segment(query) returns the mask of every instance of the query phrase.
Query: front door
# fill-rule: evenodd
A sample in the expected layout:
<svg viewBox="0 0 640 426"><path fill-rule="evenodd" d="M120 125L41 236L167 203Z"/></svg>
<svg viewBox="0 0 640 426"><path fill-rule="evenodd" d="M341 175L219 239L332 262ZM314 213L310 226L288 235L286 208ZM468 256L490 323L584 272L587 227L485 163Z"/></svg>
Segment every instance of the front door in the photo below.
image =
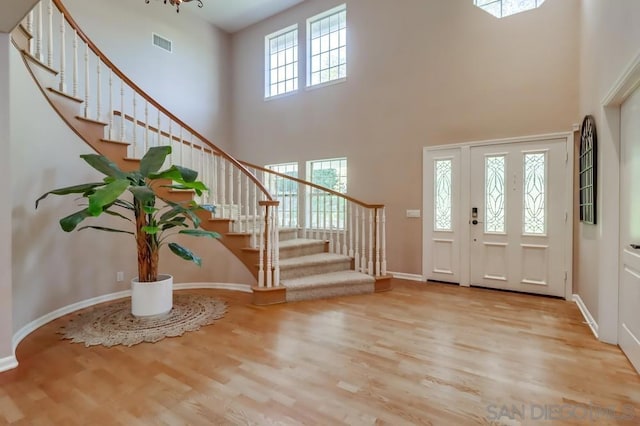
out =
<svg viewBox="0 0 640 426"><path fill-rule="evenodd" d="M499 144L471 147L470 162L470 201L469 221L471 225L469 247L471 285L547 295L565 297L565 231L568 215L565 209L567 196L566 175L567 160L566 139L557 139L506 144Z"/></svg>
<svg viewBox="0 0 640 426"><path fill-rule="evenodd" d="M626 100L621 109L621 126L620 225L621 263L619 290L619 314L618 329L620 346L636 369L640 372L640 312L638 308L640 301L640 88Z"/></svg>

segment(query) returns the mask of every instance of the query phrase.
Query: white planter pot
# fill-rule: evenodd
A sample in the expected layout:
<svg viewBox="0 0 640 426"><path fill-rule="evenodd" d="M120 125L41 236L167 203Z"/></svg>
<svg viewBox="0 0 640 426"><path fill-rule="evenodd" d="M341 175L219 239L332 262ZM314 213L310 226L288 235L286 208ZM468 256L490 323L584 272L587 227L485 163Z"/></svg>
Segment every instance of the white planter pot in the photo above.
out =
<svg viewBox="0 0 640 426"><path fill-rule="evenodd" d="M167 313L172 309L173 299L173 277L170 275L158 275L159 281L153 282L138 282L138 278L134 278L131 283L132 294L131 295L131 304L132 314L137 317L145 317L162 315Z"/></svg>

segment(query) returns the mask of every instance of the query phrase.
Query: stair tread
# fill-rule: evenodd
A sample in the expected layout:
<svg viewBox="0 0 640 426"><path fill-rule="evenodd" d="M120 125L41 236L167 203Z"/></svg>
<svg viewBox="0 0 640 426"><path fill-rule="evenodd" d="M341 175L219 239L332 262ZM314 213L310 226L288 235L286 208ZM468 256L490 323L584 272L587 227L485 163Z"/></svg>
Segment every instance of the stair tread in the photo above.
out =
<svg viewBox="0 0 640 426"><path fill-rule="evenodd" d="M326 241L314 239L299 238L295 238L297 239L292 239L279 242L280 249L285 249L295 247L300 247L316 245L324 245Z"/></svg>
<svg viewBox="0 0 640 426"><path fill-rule="evenodd" d="M325 264L334 262L351 261L349 256L330 253L320 253L316 254L308 255L280 260L279 266L282 269L297 267L302 267Z"/></svg>
<svg viewBox="0 0 640 426"><path fill-rule="evenodd" d="M367 284L371 284L375 282L375 278L371 276L352 270L335 272L306 276L304 277L281 280L281 284L289 289L302 289L324 287L348 285Z"/></svg>

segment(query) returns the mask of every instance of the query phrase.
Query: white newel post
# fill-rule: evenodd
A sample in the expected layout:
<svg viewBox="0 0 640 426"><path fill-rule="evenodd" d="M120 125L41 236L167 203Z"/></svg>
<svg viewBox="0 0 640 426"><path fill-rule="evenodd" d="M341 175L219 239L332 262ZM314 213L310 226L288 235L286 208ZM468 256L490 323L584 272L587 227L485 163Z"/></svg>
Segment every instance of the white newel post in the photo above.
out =
<svg viewBox="0 0 640 426"><path fill-rule="evenodd" d="M373 268L374 263L373 258L373 246L375 242L373 233L374 215L373 209L369 209L369 242L368 265L368 271L369 275L375 275L374 266Z"/></svg>
<svg viewBox="0 0 640 426"><path fill-rule="evenodd" d="M375 275L380 277L380 266L381 268L380 254L380 209L376 207L375 212L375 270Z"/></svg>
<svg viewBox="0 0 640 426"><path fill-rule="evenodd" d="M272 236L273 224L273 216L272 214L273 210L269 204L268 204L266 208L266 220L267 222L266 227L267 229L265 233L266 243L266 264L265 268L266 272L266 284L267 288L271 288L273 285L272 262L272 252L273 240Z"/></svg>
<svg viewBox="0 0 640 426"><path fill-rule="evenodd" d="M265 287L264 266L264 256L265 242L264 240L265 236L265 232L266 216L265 219L260 221L259 246L259 264L258 283L258 287L262 288ZM262 206L265 210L266 212L266 207Z"/></svg>
<svg viewBox="0 0 640 426"><path fill-rule="evenodd" d="M360 264L361 272L366 273L367 264L366 255L366 233L365 229L366 225L366 211L363 206L361 209L361 259Z"/></svg>
<svg viewBox="0 0 640 426"><path fill-rule="evenodd" d="M278 287L280 284L279 280L280 280L279 254L279 232L278 219L279 215L278 211L279 205L275 204L273 209L275 218L274 223L273 242L273 283L274 287Z"/></svg>
<svg viewBox="0 0 640 426"><path fill-rule="evenodd" d="M381 242L381 255L382 259L381 268L381 275L385 276L387 273L386 247L386 208L383 207L381 211L382 211L382 219Z"/></svg>

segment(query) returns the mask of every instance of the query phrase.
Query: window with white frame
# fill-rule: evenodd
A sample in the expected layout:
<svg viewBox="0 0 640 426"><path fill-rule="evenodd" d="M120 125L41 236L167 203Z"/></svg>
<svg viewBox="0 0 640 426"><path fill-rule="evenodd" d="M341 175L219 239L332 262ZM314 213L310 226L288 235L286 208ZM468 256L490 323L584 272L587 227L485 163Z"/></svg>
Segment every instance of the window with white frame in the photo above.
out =
<svg viewBox="0 0 640 426"><path fill-rule="evenodd" d="M307 194L308 216L308 223L312 229L344 229L346 216L346 200L342 197L312 187ZM332 159L309 161L307 164L307 179L313 183L343 194L347 192L347 158Z"/></svg>
<svg viewBox="0 0 640 426"><path fill-rule="evenodd" d="M493 15L498 18L506 17L518 13L534 9L539 7L543 4L545 0L474 0L474 5Z"/></svg>
<svg viewBox="0 0 640 426"><path fill-rule="evenodd" d="M307 85L312 86L340 79L347 78L347 59L346 4L337 7L308 19L307 24Z"/></svg>
<svg viewBox="0 0 640 426"><path fill-rule="evenodd" d="M298 226L298 188L299 186L297 182L275 174L269 174L266 181L268 190L280 203L278 207L279 227L294 228ZM267 165L266 168L278 173L297 178L298 176L298 163L286 163Z"/></svg>
<svg viewBox="0 0 640 426"><path fill-rule="evenodd" d="M267 98L292 92L298 90L298 30L297 25L293 25L265 37L265 98Z"/></svg>

